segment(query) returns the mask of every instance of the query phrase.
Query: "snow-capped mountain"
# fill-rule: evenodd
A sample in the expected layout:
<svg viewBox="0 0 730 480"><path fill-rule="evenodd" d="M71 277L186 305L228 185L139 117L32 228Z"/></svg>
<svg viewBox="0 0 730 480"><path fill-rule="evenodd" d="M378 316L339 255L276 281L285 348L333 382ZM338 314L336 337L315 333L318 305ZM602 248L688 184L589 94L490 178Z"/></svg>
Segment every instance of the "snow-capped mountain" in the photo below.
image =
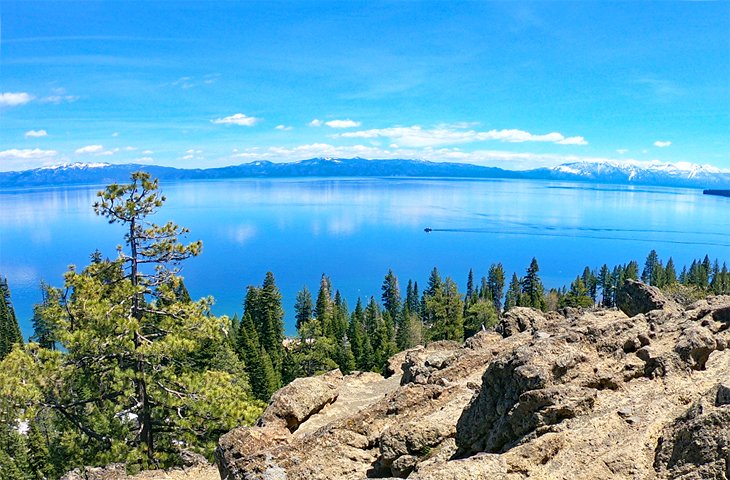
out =
<svg viewBox="0 0 730 480"><path fill-rule="evenodd" d="M591 180L597 182L696 187L726 185L730 184L730 170L723 170L711 165L700 165L687 162L671 163L649 162L619 162L604 161L600 162L578 162L562 164L550 169L542 169L550 178L572 180Z"/></svg>
<svg viewBox="0 0 730 480"><path fill-rule="evenodd" d="M81 184L105 185L109 183L127 181L131 172L142 169L162 180L181 180L286 177L420 177L453 178L500 178L535 179L600 183L649 185L700 188L730 188L730 171L719 169L713 166L687 163L631 162L621 162L611 161L566 163L555 167L518 171L462 163L436 162L403 159L371 160L361 158L314 158L288 163L278 163L267 161L256 161L239 165L205 169L181 169L151 165L92 163L74 163L17 172L0 172L0 188Z"/></svg>

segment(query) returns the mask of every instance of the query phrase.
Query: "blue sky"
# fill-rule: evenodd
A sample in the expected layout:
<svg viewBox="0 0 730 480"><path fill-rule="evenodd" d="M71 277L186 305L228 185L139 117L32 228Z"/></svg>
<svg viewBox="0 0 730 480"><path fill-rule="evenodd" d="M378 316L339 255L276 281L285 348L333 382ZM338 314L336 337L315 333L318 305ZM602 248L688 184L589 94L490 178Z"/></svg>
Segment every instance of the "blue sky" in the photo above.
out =
<svg viewBox="0 0 730 480"><path fill-rule="evenodd" d="M461 2L257 1L243 2L115 1L53 2L2 0L0 42L0 171L15 170L68 162L152 163L187 168L229 165L258 160L292 161L319 156L420 159L464 162L520 169L584 160L690 162L730 169L730 2Z"/></svg>

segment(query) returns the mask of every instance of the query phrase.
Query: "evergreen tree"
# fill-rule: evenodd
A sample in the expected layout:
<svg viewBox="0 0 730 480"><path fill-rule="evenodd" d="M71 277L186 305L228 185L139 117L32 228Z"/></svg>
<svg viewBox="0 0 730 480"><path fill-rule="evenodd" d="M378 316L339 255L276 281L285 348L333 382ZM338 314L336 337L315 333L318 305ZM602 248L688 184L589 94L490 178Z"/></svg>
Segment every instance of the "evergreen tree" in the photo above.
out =
<svg viewBox="0 0 730 480"><path fill-rule="evenodd" d="M279 383L270 357L267 352L261 345L252 316L251 310L244 312L243 320L239 329L239 337L238 348L239 354L244 362L246 373L248 374L252 392L257 399L264 401L268 401L270 397L276 390Z"/></svg>
<svg viewBox="0 0 730 480"><path fill-rule="evenodd" d="M672 285L678 282L677 275L675 265L672 257L671 256L667 262L666 267L664 272L665 280L665 285Z"/></svg>
<svg viewBox="0 0 730 480"><path fill-rule="evenodd" d="M324 273L321 278L319 290L314 313L315 317L318 321L322 329L323 335L332 335L332 315L333 311L332 290L330 279Z"/></svg>
<svg viewBox="0 0 730 480"><path fill-rule="evenodd" d="M589 292L584 283L582 278L579 275L571 284L570 289L561 299L559 306L562 307L586 308L593 305L593 299L589 296Z"/></svg>
<svg viewBox="0 0 730 480"><path fill-rule="evenodd" d="M421 302L421 315L423 324L429 329L433 326L436 321L436 315L433 306L443 303L444 288L444 284L436 267L435 266L429 277L427 288L424 290ZM432 301L431 307L429 307L428 300Z"/></svg>
<svg viewBox="0 0 730 480"><path fill-rule="evenodd" d="M587 291L587 296L591 298L594 304L596 302L597 298L598 279L595 273L587 266L586 266L583 272L581 279Z"/></svg>
<svg viewBox="0 0 730 480"><path fill-rule="evenodd" d="M628 279L639 280L638 267L638 261L632 260L625 266L623 270L624 280ZM620 283L623 284L623 282Z"/></svg>
<svg viewBox="0 0 730 480"><path fill-rule="evenodd" d="M50 304L49 295L53 295L53 291L49 289L48 285L42 284L43 295L41 303L34 306L34 312L32 322L34 333L29 340L36 342L43 348L55 350L56 346L54 327L48 319L44 317L43 312Z"/></svg>
<svg viewBox="0 0 730 480"><path fill-rule="evenodd" d="M545 310L544 288L541 280L538 275L539 267L536 259L533 258L530 265L527 270L525 277L521 280L521 293L518 305L521 306L535 308L541 310Z"/></svg>
<svg viewBox="0 0 730 480"><path fill-rule="evenodd" d="M430 339L435 340L453 340L460 341L464 339L463 311L463 303L459 294L455 283L448 277L442 287L435 289L433 294L428 295L424 295L427 310L431 328L429 334Z"/></svg>
<svg viewBox="0 0 730 480"><path fill-rule="evenodd" d="M499 314L502 310L502 299L504 295L505 275L503 267L501 263L491 264L489 269L487 281L492 297L492 301L496 312Z"/></svg>
<svg viewBox="0 0 730 480"><path fill-rule="evenodd" d="M281 370L284 353L284 312L281 303L281 295L271 272L267 272L260 291L258 312L261 317L260 324L262 325L259 337L261 347L265 349L269 356L277 378L277 388L280 383Z"/></svg>
<svg viewBox="0 0 730 480"><path fill-rule="evenodd" d="M399 318L401 307L401 295L397 278L390 269L386 275L381 288L382 292L382 302L384 310L390 313L392 319L396 319Z"/></svg>
<svg viewBox="0 0 730 480"><path fill-rule="evenodd" d="M27 477L34 480L43 480L50 477L53 472L53 468L51 461L48 445L46 439L41 432L35 420L30 422L26 440L27 444L28 468Z"/></svg>
<svg viewBox="0 0 730 480"><path fill-rule="evenodd" d="M645 262L644 268L641 274L641 280L645 283L652 285L656 285L656 268L659 263L657 252L655 250L651 250L646 259Z"/></svg>
<svg viewBox="0 0 730 480"><path fill-rule="evenodd" d="M10 290L8 285L7 278L0 276L0 360L4 358L12 349L15 344L23 345L23 339L10 297Z"/></svg>
<svg viewBox="0 0 730 480"><path fill-rule="evenodd" d="M475 295L478 296L478 292L475 291L474 284L474 277L473 270L470 268L467 280L467 286L465 295L464 300L464 308L466 312L472 299Z"/></svg>
<svg viewBox="0 0 730 480"><path fill-rule="evenodd" d="M365 363L363 359L364 353L364 344L366 334L364 330L364 313L361 300L359 297L355 309L350 317L350 321L348 329L348 336L351 348L355 361L355 368L363 369L362 365Z"/></svg>
<svg viewBox="0 0 730 480"><path fill-rule="evenodd" d="M296 295L296 302L294 307L295 311L296 329L299 330L303 324L309 321L313 318L313 306L312 295L305 285L302 290Z"/></svg>
<svg viewBox="0 0 730 480"><path fill-rule="evenodd" d="M65 293L57 292L54 302L41 312L55 327L59 351L50 351L31 344L24 350L16 349L4 360L0 369L0 384L9 405L24 405L16 418L31 416L40 408L49 409L62 418L71 444L77 444L78 461L87 464L115 461L134 461L141 467L173 465L179 461L179 442L209 453L221 433L243 422L252 422L261 411L259 403L251 401L242 365L232 356L224 333L229 327L228 320L210 315L210 299L193 302L173 302L179 262L201 252L200 241L185 245L178 240L188 231L170 222L161 226L150 223L147 218L163 205L165 198L158 193L158 183L145 173L135 172L127 185L111 185L99 193L95 211L125 229L126 249L120 248L117 260L93 262L80 272L73 268L65 275Z"/></svg>
<svg viewBox="0 0 730 480"><path fill-rule="evenodd" d="M397 346L400 351L412 348L423 343L423 333L421 320L417 314L407 308L401 311L402 318L400 322L401 327L397 330L396 338Z"/></svg>
<svg viewBox="0 0 730 480"><path fill-rule="evenodd" d="M504 312L508 311L512 308L519 305L521 300L521 283L515 272L513 275L506 294L505 299Z"/></svg>
<svg viewBox="0 0 730 480"><path fill-rule="evenodd" d="M497 323L498 319L497 314L491 299L487 300L478 299L469 306L466 310L463 321L464 337L468 338L472 336L483 329L491 328Z"/></svg>
<svg viewBox="0 0 730 480"><path fill-rule="evenodd" d="M615 287L610 270L607 264L603 264L598 275L597 285L601 288L602 300L602 305L607 308L613 306L613 291Z"/></svg>

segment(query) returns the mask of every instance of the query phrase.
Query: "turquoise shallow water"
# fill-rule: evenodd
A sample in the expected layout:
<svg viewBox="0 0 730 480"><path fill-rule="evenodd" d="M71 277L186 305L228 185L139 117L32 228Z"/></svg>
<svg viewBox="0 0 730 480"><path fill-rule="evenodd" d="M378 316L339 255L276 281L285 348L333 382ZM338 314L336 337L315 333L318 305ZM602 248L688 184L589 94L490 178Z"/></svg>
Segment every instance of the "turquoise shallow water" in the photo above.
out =
<svg viewBox="0 0 730 480"><path fill-rule="evenodd" d="M521 275L534 255L538 258L544 283L549 287L567 284L587 265L624 263L634 258L641 263L654 247L664 261L671 255L679 266L706 254L730 262L730 198L703 196L700 190L506 180L370 179L249 179L229 181L185 182L161 185L168 201L155 220L172 220L191 229L190 240L203 239L203 255L183 264L183 274L193 297L214 295L216 314L240 312L246 284L260 284L267 270L273 271L284 298L288 333L293 333L292 309L296 293L305 284L316 293L321 273L327 273L353 307L358 296L379 295L382 278L391 267L404 287L409 277L423 285L434 265L464 288L469 267L479 279L493 262L502 261L509 276L513 270ZM97 247L107 256L114 256L116 246L122 242L122 229L95 215L91 206L99 186L29 190L0 191L0 274L8 277L14 304L24 332L29 335L33 304L40 300L40 279L59 287L68 264L87 265L90 253Z"/></svg>

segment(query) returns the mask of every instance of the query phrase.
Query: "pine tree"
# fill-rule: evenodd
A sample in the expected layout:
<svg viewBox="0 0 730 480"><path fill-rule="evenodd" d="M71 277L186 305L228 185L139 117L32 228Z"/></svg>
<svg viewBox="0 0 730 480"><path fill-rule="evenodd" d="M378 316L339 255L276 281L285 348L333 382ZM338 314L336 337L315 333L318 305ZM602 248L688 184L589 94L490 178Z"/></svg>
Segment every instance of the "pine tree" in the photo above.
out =
<svg viewBox="0 0 730 480"><path fill-rule="evenodd" d="M444 294L444 284L440 277L439 272L435 266L430 275L426 289L424 290L421 302L421 315L423 324L429 329L433 326L436 321L436 314L434 308L437 305L443 303L442 298ZM429 306L429 300L431 300L431 306Z"/></svg>
<svg viewBox="0 0 730 480"><path fill-rule="evenodd" d="M593 305L593 299L589 296L589 292L584 283L582 277L578 276L571 284L570 289L561 299L559 306L562 307L586 308Z"/></svg>
<svg viewBox="0 0 730 480"><path fill-rule="evenodd" d="M261 345L257 331L253 321L251 310L245 312L239 330L238 352L245 365L245 370L248 375L253 395L258 399L263 401L267 401L277 388L279 383L270 357L267 352Z"/></svg>
<svg viewBox="0 0 730 480"><path fill-rule="evenodd" d="M399 318L401 307L401 295L397 278L389 268L381 288L382 292L382 297L381 297L384 310L390 313L392 319L395 319Z"/></svg>
<svg viewBox="0 0 730 480"><path fill-rule="evenodd" d="M7 278L0 276L0 361L12 350L14 344L23 344L23 339L10 297L10 290L8 285Z"/></svg>
<svg viewBox="0 0 730 480"><path fill-rule="evenodd" d="M332 289L330 280L324 273L321 278L319 290L315 308L314 315L322 329L323 335L334 337L332 330Z"/></svg>
<svg viewBox="0 0 730 480"><path fill-rule="evenodd" d="M350 343L351 350L355 359L355 368L359 368L362 369L363 361L365 334L364 327L364 314L361 300L359 297L355 309L351 315L348 330L348 336Z"/></svg>
<svg viewBox="0 0 730 480"><path fill-rule="evenodd" d="M607 264L603 264L600 270L598 278L597 285L601 288L602 300L602 305L607 308L613 306L613 291L615 287L612 278L611 273Z"/></svg>
<svg viewBox="0 0 730 480"><path fill-rule="evenodd" d="M512 308L519 305L521 300L521 290L520 281L515 272L513 275L506 294L505 299L504 311L507 312Z"/></svg>
<svg viewBox="0 0 730 480"><path fill-rule="evenodd" d="M466 292L464 298L464 307L465 313L468 308L472 299L472 297L479 294L475 291L474 284L474 278L473 269L470 269L468 274Z"/></svg>
<svg viewBox="0 0 730 480"><path fill-rule="evenodd" d="M43 480L51 476L53 469L50 459L50 455L47 442L37 425L36 421L30 422L26 441L28 454L28 476L34 480Z"/></svg>
<svg viewBox="0 0 730 480"><path fill-rule="evenodd" d="M502 310L502 299L504 295L505 275L503 267L501 263L492 264L489 269L487 282L492 296L492 302L497 313L500 314Z"/></svg>
<svg viewBox="0 0 730 480"><path fill-rule="evenodd" d="M645 283L652 285L656 285L656 266L658 265L659 261L657 253L655 250L651 250L646 259L645 262L644 268L641 274L641 280Z"/></svg>
<svg viewBox="0 0 730 480"><path fill-rule="evenodd" d="M592 299L593 303L595 303L597 299L598 278L594 272L587 266L586 266L583 272L581 279L587 291L587 295Z"/></svg>
<svg viewBox="0 0 730 480"><path fill-rule="evenodd" d="M463 321L464 336L467 338L472 336L483 329L487 329L492 327L497 324L498 319L497 314L491 299L485 301L480 299L471 304L466 310Z"/></svg>
<svg viewBox="0 0 730 480"><path fill-rule="evenodd" d="M436 288L433 294L424 295L426 307L430 324L429 338L433 340L452 340L461 341L464 337L463 314L463 303L455 283L448 277L442 287Z"/></svg>
<svg viewBox="0 0 730 480"><path fill-rule="evenodd" d="M126 248L120 247L117 260L94 261L83 270L72 269L66 274L64 293L57 290L55 300L41 312L55 327L59 351L40 349L33 343L24 351L15 350L3 362L0 380L14 403L27 405L18 415L30 415L41 406L62 417L69 439L85 439L79 458L86 464L113 461L137 461L140 467L173 465L179 461L179 442L210 452L219 434L237 424L253 421L261 411L259 403L251 400L242 364L232 355L224 332L229 328L229 320L210 315L210 299L193 302L169 302L175 296L174 287L179 284L178 263L201 252L201 242L183 245L179 240L188 231L170 222L160 227L147 219L163 205L165 198L158 193L158 183L145 173L132 173L130 184L111 185L99 193L94 209L100 215L124 227ZM24 388L12 388L16 383Z"/></svg>
<svg viewBox="0 0 730 480"><path fill-rule="evenodd" d="M270 357L277 379L277 387L279 386L284 352L284 312L281 303L281 295L271 272L267 272L263 282L259 299L260 304L259 311L261 316L262 330L263 335L260 335L260 339L261 347L264 348Z"/></svg>
<svg viewBox="0 0 730 480"><path fill-rule="evenodd" d="M400 351L412 348L423 343L423 332L421 320L417 314L406 308L401 312L402 318L400 322L401 328L397 331L396 338L397 346Z"/></svg>
<svg viewBox="0 0 730 480"><path fill-rule="evenodd" d="M672 285L678 282L677 275L675 265L672 257L671 256L667 262L666 267L664 272L665 280L665 285Z"/></svg>
<svg viewBox="0 0 730 480"><path fill-rule="evenodd" d="M521 292L520 299L518 303L519 306L530 307L541 310L545 310L544 288L541 280L538 275L539 267L536 259L533 258L530 265L527 270L525 277L521 280Z"/></svg>
<svg viewBox="0 0 730 480"><path fill-rule="evenodd" d="M299 330L303 324L309 321L313 318L313 308L312 295L305 285L302 290L297 294L296 301L294 308L295 309L296 329Z"/></svg>

